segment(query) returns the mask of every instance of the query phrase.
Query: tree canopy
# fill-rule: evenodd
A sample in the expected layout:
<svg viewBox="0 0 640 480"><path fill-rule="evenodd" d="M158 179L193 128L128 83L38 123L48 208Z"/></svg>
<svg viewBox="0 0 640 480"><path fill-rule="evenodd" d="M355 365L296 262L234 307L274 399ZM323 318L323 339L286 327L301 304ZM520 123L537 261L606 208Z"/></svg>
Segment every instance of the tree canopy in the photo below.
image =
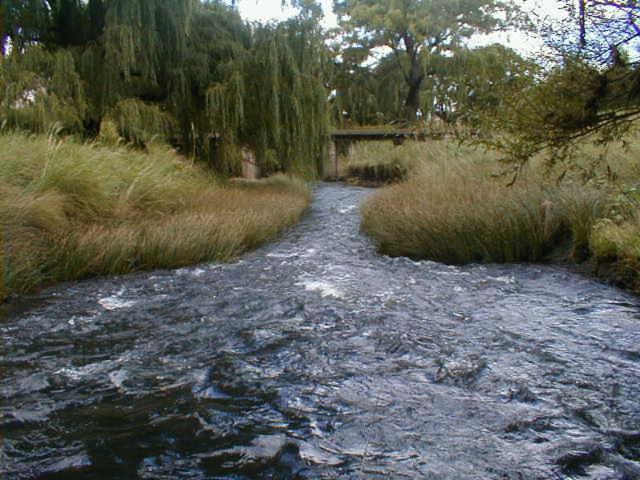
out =
<svg viewBox="0 0 640 480"><path fill-rule="evenodd" d="M506 0L337 0L333 3L341 27L331 36L320 27L321 10L314 0L292 1L301 11L294 19L261 25L244 22L234 6L222 0L3 0L0 4L0 124L43 133L54 126L67 133L144 145L156 138L169 142L225 174L239 174L242 148L252 149L263 172L294 171L308 176L320 173L330 126L383 124L417 120L467 126L482 143L505 153L515 170L540 150L550 149L555 159L569 158L576 144L587 136L603 143L620 138L640 115L640 27L637 1L558 0L568 11L567 21L538 27L553 53L548 64L524 58L502 44L470 49L468 40L475 34L507 27L519 12Z"/></svg>
<svg viewBox="0 0 640 480"><path fill-rule="evenodd" d="M403 102L405 116L410 120L415 120L420 108L420 94L425 78L437 76L436 64L443 56L450 55L462 46L464 40L476 33L488 33L502 26L512 11L510 3L500 0L335 0L334 8L340 19L340 25L344 32L345 50L348 55L358 55L364 61L374 49L388 49L392 52L395 64L408 88Z"/></svg>
<svg viewBox="0 0 640 480"><path fill-rule="evenodd" d="M156 136L182 146L200 158L210 159L210 139L216 135L224 135L226 143L249 146L257 150L259 161L266 171L297 169L298 173L317 174L328 125L327 93L324 72L326 58L314 3L302 3L300 16L280 25L255 26L244 22L233 6L219 1L175 0L4 0L1 4L0 122L37 131L45 130L55 123L65 131L91 136L109 132L141 146ZM226 173L238 173L239 157L229 150L221 165L213 166Z"/></svg>

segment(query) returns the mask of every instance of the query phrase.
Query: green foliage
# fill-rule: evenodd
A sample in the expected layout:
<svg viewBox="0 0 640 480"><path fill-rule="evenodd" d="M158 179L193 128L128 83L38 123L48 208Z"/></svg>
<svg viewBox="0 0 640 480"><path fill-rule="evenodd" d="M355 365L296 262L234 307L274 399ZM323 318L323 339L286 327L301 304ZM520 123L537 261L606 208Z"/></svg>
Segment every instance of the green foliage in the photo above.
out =
<svg viewBox="0 0 640 480"><path fill-rule="evenodd" d="M603 70L579 58L572 58L551 70L538 81L522 89L518 95L504 98L499 109L495 109L495 115L480 117L479 124L489 135L480 139L480 143L501 152L510 171L516 175L531 158L542 151L546 151L548 166L564 164L567 169L574 163L585 143L608 144L623 137L631 128L634 121L640 117L640 96L634 93L639 70L623 65L615 65Z"/></svg>
<svg viewBox="0 0 640 480"><path fill-rule="evenodd" d="M414 0L403 2L391 0L335 0L334 8L340 19L342 29L348 33L347 44L347 51L359 50L370 53L373 48L388 48L392 50L397 69L402 73L407 89L404 104L404 113L409 120L415 120L420 106L420 93L424 79L437 73L431 68L432 63L442 57L444 53L454 51L460 46L462 41L477 32L490 32L501 24L498 14L511 13L512 9L509 2L497 0L466 0L453 2L448 0Z"/></svg>
<svg viewBox="0 0 640 480"><path fill-rule="evenodd" d="M456 123L477 124L478 120L496 115L504 100L518 95L523 89L530 85L539 68L535 63L524 59L514 51L500 44L495 44L474 49L458 49L452 57L441 58L437 64L432 65L437 74L429 78L423 90L423 105L430 106L434 115L449 124Z"/></svg>
<svg viewBox="0 0 640 480"><path fill-rule="evenodd" d="M103 124L115 126L120 136L127 141L140 146L144 145L150 142L154 139L160 140L166 140L175 129L175 122L170 114L161 110L159 106L152 104L147 104L137 99L126 99L120 101L111 109L107 113L103 119Z"/></svg>
<svg viewBox="0 0 640 480"><path fill-rule="evenodd" d="M76 70L73 57L68 51L62 50L52 53L39 46L31 46L22 53L14 52L7 57L0 59L0 123L40 132L48 131L55 123L68 131L81 131L82 121L87 109L82 82Z"/></svg>
<svg viewBox="0 0 640 480"><path fill-rule="evenodd" d="M486 135L480 142L502 153L511 173L516 176L522 167L539 152L546 152L548 166L562 164L568 169L575 164L585 143L608 145L624 138L640 117L640 65L637 48L640 31L637 2L622 2L593 0L563 1L558 3L567 11L566 19L559 21L546 21L538 26L538 30L547 45L547 51L541 58L541 67L529 85L524 84L518 95L504 97L499 108L494 110L494 115L475 118Z"/></svg>
<svg viewBox="0 0 640 480"><path fill-rule="evenodd" d="M496 114L503 100L512 97L531 84L539 68L535 63L524 59L514 51L500 44L472 49L460 47L446 55L431 55L427 67L430 73L422 80L418 105L424 121L441 121L450 126L454 124L475 125L479 119ZM343 55L342 62L336 65L333 83L336 93L332 101L332 113L338 125L365 125L390 123L402 118L405 102L409 89L401 70L397 67L397 56L392 53L383 56L376 65L369 67L359 65L359 52L352 57Z"/></svg>
<svg viewBox="0 0 640 480"><path fill-rule="evenodd" d="M342 52L342 60L334 65L332 83L335 93L331 99L331 114L334 122L341 127L357 125L376 125L387 124L403 117L404 102L407 92L406 83L393 55L388 55L382 58L376 66L361 66L361 51L355 52ZM430 110L423 104L420 109L425 112Z"/></svg>
<svg viewBox="0 0 640 480"><path fill-rule="evenodd" d="M260 166L264 172L293 171L312 176L319 172L328 125L325 79L326 53L313 2L301 2L302 15L281 25L251 26L243 22L234 7L215 1L183 0L63 0L51 2L9 0L3 4L2 56L0 66L0 122L34 131L46 131L54 124L69 132L75 132L92 137L100 133L103 141L116 142L121 139L142 146L155 137L178 144L190 154L203 159L211 158L210 133L215 132L224 136L220 173L235 174L239 168L238 147L249 147L257 152Z"/></svg>
<svg viewBox="0 0 640 480"><path fill-rule="evenodd" d="M322 34L316 21L299 17L277 25L258 26L253 33L251 48L226 66L225 78L222 82L212 85L207 92L207 108L212 130L221 134L224 139L249 147L256 152L258 165L264 173L282 171L293 172L306 176L320 175L329 125L326 87L323 80L326 61ZM230 159L223 156L222 162L226 162L226 169L237 170L237 166L229 168Z"/></svg>

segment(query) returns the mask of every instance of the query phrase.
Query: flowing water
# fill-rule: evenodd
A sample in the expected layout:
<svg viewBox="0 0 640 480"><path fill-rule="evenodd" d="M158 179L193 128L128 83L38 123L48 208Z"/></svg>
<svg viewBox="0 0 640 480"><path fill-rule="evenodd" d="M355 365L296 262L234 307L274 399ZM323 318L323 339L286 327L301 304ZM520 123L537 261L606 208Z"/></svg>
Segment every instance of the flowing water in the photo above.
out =
<svg viewBox="0 0 640 480"><path fill-rule="evenodd" d="M379 256L359 230L358 205L370 190L336 185L319 185L310 214L281 240L227 265L216 264L60 285L28 299L29 306L17 306L0 321L1 478L155 479L336 478L529 479L591 478L602 479L640 479L640 301L623 292L556 267L523 265L458 267Z"/></svg>

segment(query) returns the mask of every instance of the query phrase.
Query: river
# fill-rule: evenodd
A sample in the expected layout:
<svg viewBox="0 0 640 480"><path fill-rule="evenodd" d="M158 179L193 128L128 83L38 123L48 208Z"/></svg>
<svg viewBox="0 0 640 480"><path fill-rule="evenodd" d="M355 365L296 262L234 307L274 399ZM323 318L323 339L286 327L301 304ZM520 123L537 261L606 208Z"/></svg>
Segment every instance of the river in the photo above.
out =
<svg viewBox="0 0 640 480"><path fill-rule="evenodd" d="M640 301L629 294L558 267L534 265L474 265L461 267L378 256L371 242L359 232L359 204L372 190L320 183L309 214L281 239L228 264L213 264L63 284L24 299L0 318L0 440L1 444L0 477L7 479L48 478L99 479L263 479L402 478L449 479L640 479Z"/></svg>

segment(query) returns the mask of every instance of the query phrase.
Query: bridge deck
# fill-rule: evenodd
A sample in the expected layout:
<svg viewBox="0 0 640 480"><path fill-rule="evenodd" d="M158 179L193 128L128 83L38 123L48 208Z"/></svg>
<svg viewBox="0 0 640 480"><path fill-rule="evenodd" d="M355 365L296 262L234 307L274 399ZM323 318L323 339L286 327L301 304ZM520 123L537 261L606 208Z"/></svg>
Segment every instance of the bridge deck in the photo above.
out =
<svg viewBox="0 0 640 480"><path fill-rule="evenodd" d="M356 129L334 130L331 134L332 140L380 140L402 137L427 136L427 130L411 129L382 129Z"/></svg>

